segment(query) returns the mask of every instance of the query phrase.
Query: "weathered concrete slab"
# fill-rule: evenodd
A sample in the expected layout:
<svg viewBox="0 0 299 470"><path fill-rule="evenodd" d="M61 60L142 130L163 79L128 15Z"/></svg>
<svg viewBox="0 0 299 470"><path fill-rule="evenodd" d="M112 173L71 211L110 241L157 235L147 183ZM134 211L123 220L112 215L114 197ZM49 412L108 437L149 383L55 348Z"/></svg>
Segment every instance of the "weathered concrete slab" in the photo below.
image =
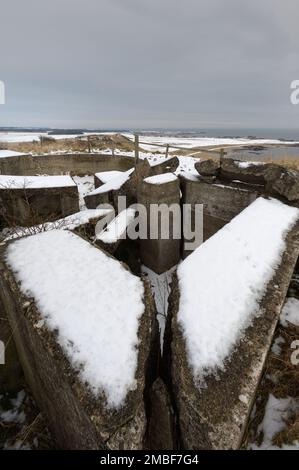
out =
<svg viewBox="0 0 299 470"><path fill-rule="evenodd" d="M113 200L113 198L112 191L106 191L108 192L104 192L96 194L87 194L84 196L84 200L85 204L88 209L95 209L98 207L103 204L111 204Z"/></svg>
<svg viewBox="0 0 299 470"><path fill-rule="evenodd" d="M281 198L283 201L287 201L293 204L296 203L298 206L299 200L299 171L289 169L280 165L269 163L254 163L235 160L225 158L221 160L221 166L219 176L221 180L228 181L238 181L248 184L261 186L259 192L269 195Z"/></svg>
<svg viewBox="0 0 299 470"><path fill-rule="evenodd" d="M179 165L179 161L178 157L170 157L166 159L161 163L153 164L150 167L150 174L152 175L156 175L170 172L174 173L177 169Z"/></svg>
<svg viewBox="0 0 299 470"><path fill-rule="evenodd" d="M108 156L104 154L80 153L73 153L71 154L61 154L41 155L31 156L23 155L15 157L1 158L0 163L0 174L13 175L30 175L45 174L49 175L66 174L71 173L78 176L93 175L98 172L113 170L127 171L134 166L134 158L122 155L118 156Z"/></svg>
<svg viewBox="0 0 299 470"><path fill-rule="evenodd" d="M206 373L204 383L200 383L195 379L187 349L186 337L178 319L178 313L180 309L180 289L178 279L174 279L169 307L169 314L165 337L165 371L171 369L171 376L172 388L177 409L180 430L181 446L187 450L214 449L236 449L240 447L247 422L254 400L257 386L260 380L267 355L270 348L275 329L299 253L299 224L297 223L289 232L286 239L286 248L272 278L268 283L259 304L259 308L253 320L224 362L224 369L219 368L216 373ZM237 272L234 281L241 287L245 273L245 267L243 271ZM217 271L212 267L215 260L211 259L210 268L210 273L217 277ZM198 308L198 315L204 315L202 307L199 303ZM199 265L198 270L204 273L204 267ZM216 299L219 294L216 290L213 294ZM230 256L234 257L233 248ZM219 323L215 328L222 328ZM222 268L226 272L227 265ZM196 278L195 271L192 278Z"/></svg>
<svg viewBox="0 0 299 470"><path fill-rule="evenodd" d="M158 274L165 272L178 263L180 259L180 251L181 239L176 239L173 229L173 215L170 214L169 237L164 239L161 237L162 231L162 224L164 221L164 217L158 217L157 222L150 208L155 204L159 206L163 204L169 208L173 204L180 205L180 192L179 179L176 178L172 181L160 184L150 183L145 179L138 189L138 203L143 205L146 209L146 220L143 220L142 213L140 218L141 222L147 229L147 238L140 241L140 252L142 263ZM156 239L151 239L150 234L151 229L155 224L157 227L158 235Z"/></svg>
<svg viewBox="0 0 299 470"><path fill-rule="evenodd" d="M211 159L207 160L200 160L199 162L195 163L195 167L199 174L205 177L209 177L218 176L220 172L220 160L218 159Z"/></svg>
<svg viewBox="0 0 299 470"><path fill-rule="evenodd" d="M35 295L28 297L17 283L16 275L7 264L6 258L9 248L22 242L22 250L26 250L26 242L37 237L47 237L44 246L42 263L47 263L45 256L50 256L51 250L45 255L45 247L50 243L49 236L53 235L53 231L16 241L1 249L0 280L0 292L4 307L13 331L14 337L27 382L39 407L45 415L59 447L66 449L142 449L147 424L145 411L144 396L154 377L155 372L151 368L155 361L157 343L155 309L151 292L147 282L143 283L144 293L143 299L144 311L138 323L138 340L137 360L134 384L128 392L123 404L119 407L107 406L107 397L102 393L96 395L82 379L79 372L81 365L75 367L66 353L58 331L49 327L42 307L38 307ZM79 237L69 233L69 254L64 250L66 258L70 260L72 256L73 239L81 240L92 250L94 257L111 259L100 250L90 245ZM61 268L57 266L57 275L61 280L61 284L67 284L70 273L65 271L65 283L63 283ZM44 275L41 270L40 282L47 293L51 293L51 286L44 285ZM64 292L63 287L54 293L58 305ZM103 309L111 316L108 305L96 305L99 312ZM91 326L95 333L102 324ZM86 315L82 315L82 325L88 321ZM114 260L120 270L125 269L121 264ZM74 321L78 322L79 318L74 310ZM135 277L128 272L127 276L133 281ZM105 344L98 344L98 348L105 348ZM107 278L107 282L111 286L112 279ZM99 289L103 290L103 284L99 284ZM65 238L68 232L61 232ZM109 365L109 355L105 356ZM78 276L81 269L78 263ZM93 275L90 271L90 283ZM131 295L129 288L126 295ZM55 249L59 249L58 242Z"/></svg>
<svg viewBox="0 0 299 470"><path fill-rule="evenodd" d="M131 204L131 200L130 187L131 189L130 181L132 177L133 169L131 169L126 172L117 172L116 175L114 171L110 176L109 172L105 172L107 178L103 178L107 181L103 184L98 184L97 188L84 196L84 200L86 205L89 209L93 209L97 208L101 204L108 203L112 205L117 209L117 204L118 196L122 195L126 196L127 207Z"/></svg>
<svg viewBox="0 0 299 470"><path fill-rule="evenodd" d="M175 449L176 434L174 413L170 397L167 389L162 379L159 377L154 381L150 394L150 417L148 431L148 447L152 450L171 450Z"/></svg>
<svg viewBox="0 0 299 470"><path fill-rule="evenodd" d="M210 184L200 180L191 180L181 176L182 204L191 204L191 209L194 214L194 204L203 204L203 235L204 241L208 239L255 200L258 194L254 191L229 186L220 184Z"/></svg>
<svg viewBox="0 0 299 470"><path fill-rule="evenodd" d="M266 181L265 176L267 171L273 167L277 167L277 165L261 163L254 163L243 161L234 160L230 158L221 158L220 178L222 179L231 181L236 180L255 185L265 185Z"/></svg>
<svg viewBox="0 0 299 470"><path fill-rule="evenodd" d="M270 170L266 175L266 179L267 183L266 187L268 192L275 194L293 204L299 205L299 171L291 170L283 168L280 168L275 171L270 172Z"/></svg>
<svg viewBox="0 0 299 470"><path fill-rule="evenodd" d="M0 394L7 392L14 392L19 391L21 387L23 382L23 375L20 363L18 357L14 342L12 331L5 312L2 302L0 298L0 340L4 345L4 359L5 363L3 365L0 361Z"/></svg>
<svg viewBox="0 0 299 470"><path fill-rule="evenodd" d="M29 226L67 216L71 214L79 211L79 197L78 188L71 178L67 177L35 177L23 178L15 176L1 177L0 186L0 202L1 206L0 215L0 221L3 226ZM53 178L54 183L51 183Z"/></svg>
<svg viewBox="0 0 299 470"><path fill-rule="evenodd" d="M129 208L119 213L101 232L96 234L95 243L105 251L112 254L118 249L120 244L127 242L127 230L129 229L130 225L134 223L136 212L134 209Z"/></svg>

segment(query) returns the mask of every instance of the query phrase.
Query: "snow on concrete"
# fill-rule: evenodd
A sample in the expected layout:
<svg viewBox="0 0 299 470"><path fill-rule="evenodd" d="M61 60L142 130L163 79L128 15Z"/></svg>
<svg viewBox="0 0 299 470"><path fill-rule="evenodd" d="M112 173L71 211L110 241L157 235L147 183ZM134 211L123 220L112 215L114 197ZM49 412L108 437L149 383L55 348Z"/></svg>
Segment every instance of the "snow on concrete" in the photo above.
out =
<svg viewBox="0 0 299 470"><path fill-rule="evenodd" d="M282 312L280 318L280 322L282 326L287 327L289 322L290 323L296 326L299 326L299 300L291 297L292 298L288 298L282 310Z"/></svg>
<svg viewBox="0 0 299 470"><path fill-rule="evenodd" d="M86 209L86 205L84 200L84 196L88 193L94 190L94 177L90 175L86 175L82 177L78 176L73 176L73 179L77 185L79 194L79 204L80 210L84 210Z"/></svg>
<svg viewBox="0 0 299 470"><path fill-rule="evenodd" d="M173 173L168 172L170 173L165 173L148 177L144 178L144 182L149 183L147 184L159 185L171 182L177 180L177 176Z"/></svg>
<svg viewBox="0 0 299 470"><path fill-rule="evenodd" d="M14 151L6 150L0 150L0 158L4 158L20 156L25 155L24 153Z"/></svg>
<svg viewBox="0 0 299 470"><path fill-rule="evenodd" d="M117 190L121 188L129 179L131 174L134 170L134 168L131 169L125 172L119 172L123 174L121 174L113 178L109 179L108 180L105 184L87 194L89 195L93 195L105 193L112 190Z"/></svg>
<svg viewBox="0 0 299 470"><path fill-rule="evenodd" d="M107 215L114 211L111 209L106 209L87 209L70 215L52 222L48 222L41 224L36 225L29 227L20 227L4 229L2 232L3 238L5 242L11 240L40 233L46 231L57 229L66 230L74 230L82 225L88 224L92 219L96 219Z"/></svg>
<svg viewBox="0 0 299 470"><path fill-rule="evenodd" d="M175 174L180 175L186 176L186 174L191 175L197 177L199 176L197 171L195 167L195 163L200 161L200 158L196 158L189 156L180 156L179 159L179 165L176 171L175 170Z"/></svg>
<svg viewBox="0 0 299 470"><path fill-rule="evenodd" d="M107 183L112 179L124 176L124 173L126 172L115 170L111 170L113 171L108 171L96 173L95 176L101 180L103 184Z"/></svg>
<svg viewBox="0 0 299 470"><path fill-rule="evenodd" d="M138 332L139 322L144 310L143 298L144 290L142 281L127 270L117 261L79 237L68 231L54 230L18 240L8 246L7 253L7 261L20 284L23 293L34 298L43 320L49 330L58 332L57 340L73 367L77 370L82 381L87 383L95 397L104 392L108 407L118 408L123 404L129 391L136 386L135 376L138 357Z"/></svg>
<svg viewBox="0 0 299 470"><path fill-rule="evenodd" d="M172 159L173 157L171 156L166 158L165 156L161 156L160 158L156 158L155 160L151 159L153 158L149 159L148 158L150 166L154 167L161 164L162 163L164 163Z"/></svg>
<svg viewBox="0 0 299 470"><path fill-rule="evenodd" d="M253 450L299 450L299 441L288 444L284 444L280 448L272 442L276 435L285 429L288 421L293 415L299 411L299 400L291 397L283 398L276 398L274 395L270 394L266 405L264 417L258 429L258 433L262 433L262 442L260 445L252 444L248 447Z"/></svg>
<svg viewBox="0 0 299 470"><path fill-rule="evenodd" d="M135 217L136 210L132 208L127 209L122 211L107 225L107 227L98 234L96 234L96 239L108 244L115 243L119 240L125 237L127 228L133 221Z"/></svg>
<svg viewBox="0 0 299 470"><path fill-rule="evenodd" d="M206 374L217 372L217 368L224 368L224 362L240 339L245 330L259 313L259 304L265 292L266 286L273 276L285 248L285 234L299 218L299 210L272 199L259 198L222 229L193 252L178 268L178 276L180 291L180 302L178 316L178 322L184 334L189 363L198 386Z"/></svg>
<svg viewBox="0 0 299 470"><path fill-rule="evenodd" d="M263 165L266 163L264 162L255 161L257 162L242 161L236 161L237 165L241 168L246 169L252 166Z"/></svg>
<svg viewBox="0 0 299 470"><path fill-rule="evenodd" d="M73 180L70 176L61 175L55 176L27 176L5 175L0 175L0 189L24 189L22 188L31 189L47 188L64 187L70 187L77 186Z"/></svg>

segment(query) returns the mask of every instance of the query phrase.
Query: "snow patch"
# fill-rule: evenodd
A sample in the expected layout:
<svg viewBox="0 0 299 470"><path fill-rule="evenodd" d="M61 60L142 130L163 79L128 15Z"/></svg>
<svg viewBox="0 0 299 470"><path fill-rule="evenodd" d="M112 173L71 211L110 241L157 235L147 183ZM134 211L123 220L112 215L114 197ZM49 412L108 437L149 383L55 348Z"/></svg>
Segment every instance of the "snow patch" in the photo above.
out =
<svg viewBox="0 0 299 470"><path fill-rule="evenodd" d="M171 173L165 173L157 175L156 175L144 178L144 182L148 183L149 184L158 185L168 183L177 180L177 176L175 174Z"/></svg>
<svg viewBox="0 0 299 470"><path fill-rule="evenodd" d="M105 193L113 190L117 190L119 189L129 180L130 176L134 170L134 168L131 169L125 172L119 172L123 174L121 174L113 178L109 179L108 179L107 183L106 183L88 194L89 196Z"/></svg>
<svg viewBox="0 0 299 470"><path fill-rule="evenodd" d="M291 444L284 444L281 448L273 444L273 440L277 434L284 430L287 422L293 414L299 412L299 401L291 397L283 398L277 398L270 394L268 400L265 410L265 414L263 420L259 426L258 432L263 434L263 440L261 445L251 444L250 448L254 450L299 450L299 442L295 442Z"/></svg>
<svg viewBox="0 0 299 470"><path fill-rule="evenodd" d="M280 318L280 323L281 323L283 327L287 327L289 322L290 323L296 326L299 326L299 300L292 297L288 299L284 305Z"/></svg>

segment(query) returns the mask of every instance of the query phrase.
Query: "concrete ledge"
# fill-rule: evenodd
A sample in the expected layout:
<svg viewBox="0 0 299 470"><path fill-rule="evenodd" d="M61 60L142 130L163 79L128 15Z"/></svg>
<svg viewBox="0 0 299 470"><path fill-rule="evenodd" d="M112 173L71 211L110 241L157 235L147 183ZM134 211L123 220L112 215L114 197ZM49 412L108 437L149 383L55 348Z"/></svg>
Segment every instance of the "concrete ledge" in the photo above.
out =
<svg viewBox="0 0 299 470"><path fill-rule="evenodd" d="M203 204L203 218L204 240L208 239L227 223L229 222L244 209L252 203L258 196L257 192L250 190L242 189L226 185L218 184L212 184L204 182L200 180L191 180L181 176L182 204L191 204L191 209L196 204Z"/></svg>
<svg viewBox="0 0 299 470"><path fill-rule="evenodd" d="M138 188L138 203L145 206L147 213L147 224L145 225L146 221L142 221L142 213L141 216L141 224L147 227L147 239L140 240L140 252L142 263L157 273L165 272L178 263L180 258L180 252L181 240L174 238L172 222L172 215L170 218L170 234L169 239L161 239L161 216L158 223L158 239L150 239L150 227L154 224L154 220L151 220L151 216L150 209L152 204L160 205L161 204L168 206L175 204L179 205L180 201L180 195L179 178L172 181L161 184L153 184L143 181Z"/></svg>
<svg viewBox="0 0 299 470"><path fill-rule="evenodd" d="M7 392L15 392L19 391L22 386L23 382L23 376L21 366L18 357L14 342L12 331L6 315L6 313L0 297L0 341L4 342L5 350L5 364L0 364L0 394Z"/></svg>
<svg viewBox="0 0 299 470"><path fill-rule="evenodd" d="M260 380L279 316L299 253L299 223L289 233L286 241L287 248L273 278L269 283L264 297L260 305L261 315L254 320L251 326L247 329L243 338L232 354L227 360L225 371L219 371L218 376L208 376L206 380L206 388L196 388L193 377L187 358L185 342L182 332L177 322L180 294L176 277L174 281L170 300L168 322L165 335L165 371L169 370L171 363L171 375L169 379L172 384L173 395L177 409L182 447L189 450L210 449L238 449L241 445L250 412L254 401L256 390Z"/></svg>
<svg viewBox="0 0 299 470"><path fill-rule="evenodd" d="M0 223L4 226L29 226L46 222L70 215L79 211L79 198L78 187L75 185L70 187L40 188L26 188L22 189L4 188L0 188L0 202L2 206L0 213Z"/></svg>
<svg viewBox="0 0 299 470"><path fill-rule="evenodd" d="M151 369L155 363L155 357L158 337L156 328L155 309L151 292L147 281L144 282L145 293L144 298L145 309L139 324L138 335L140 339L138 354L138 365L135 377L136 381L136 387L128 393L124 406L119 409L107 408L101 398L95 399L81 381L64 354L56 339L56 335L39 323L41 317L34 299L24 296L20 290L14 276L6 264L5 259L6 247L2 246L0 252L1 261L0 266L0 293L6 313L13 331L18 352L28 385L33 393L39 407L45 415L59 447L65 449L142 449L147 424L145 412L144 398L154 377L155 371Z"/></svg>

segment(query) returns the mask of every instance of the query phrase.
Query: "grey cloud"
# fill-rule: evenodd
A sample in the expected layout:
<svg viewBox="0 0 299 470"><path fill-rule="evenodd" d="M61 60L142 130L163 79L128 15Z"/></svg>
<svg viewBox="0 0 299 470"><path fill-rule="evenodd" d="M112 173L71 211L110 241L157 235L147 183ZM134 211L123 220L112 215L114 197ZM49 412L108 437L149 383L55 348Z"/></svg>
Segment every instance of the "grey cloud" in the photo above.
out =
<svg viewBox="0 0 299 470"><path fill-rule="evenodd" d="M2 0L0 8L0 79L6 82L7 104L0 107L0 125L123 127L180 127L213 125L217 127L235 126L262 127L297 127L299 107L294 109L289 102L289 84L294 79L299 79L299 31L296 24L298 7L296 0L225 0L185 0L179 3L172 0L55 0L41 2L37 0Z"/></svg>

